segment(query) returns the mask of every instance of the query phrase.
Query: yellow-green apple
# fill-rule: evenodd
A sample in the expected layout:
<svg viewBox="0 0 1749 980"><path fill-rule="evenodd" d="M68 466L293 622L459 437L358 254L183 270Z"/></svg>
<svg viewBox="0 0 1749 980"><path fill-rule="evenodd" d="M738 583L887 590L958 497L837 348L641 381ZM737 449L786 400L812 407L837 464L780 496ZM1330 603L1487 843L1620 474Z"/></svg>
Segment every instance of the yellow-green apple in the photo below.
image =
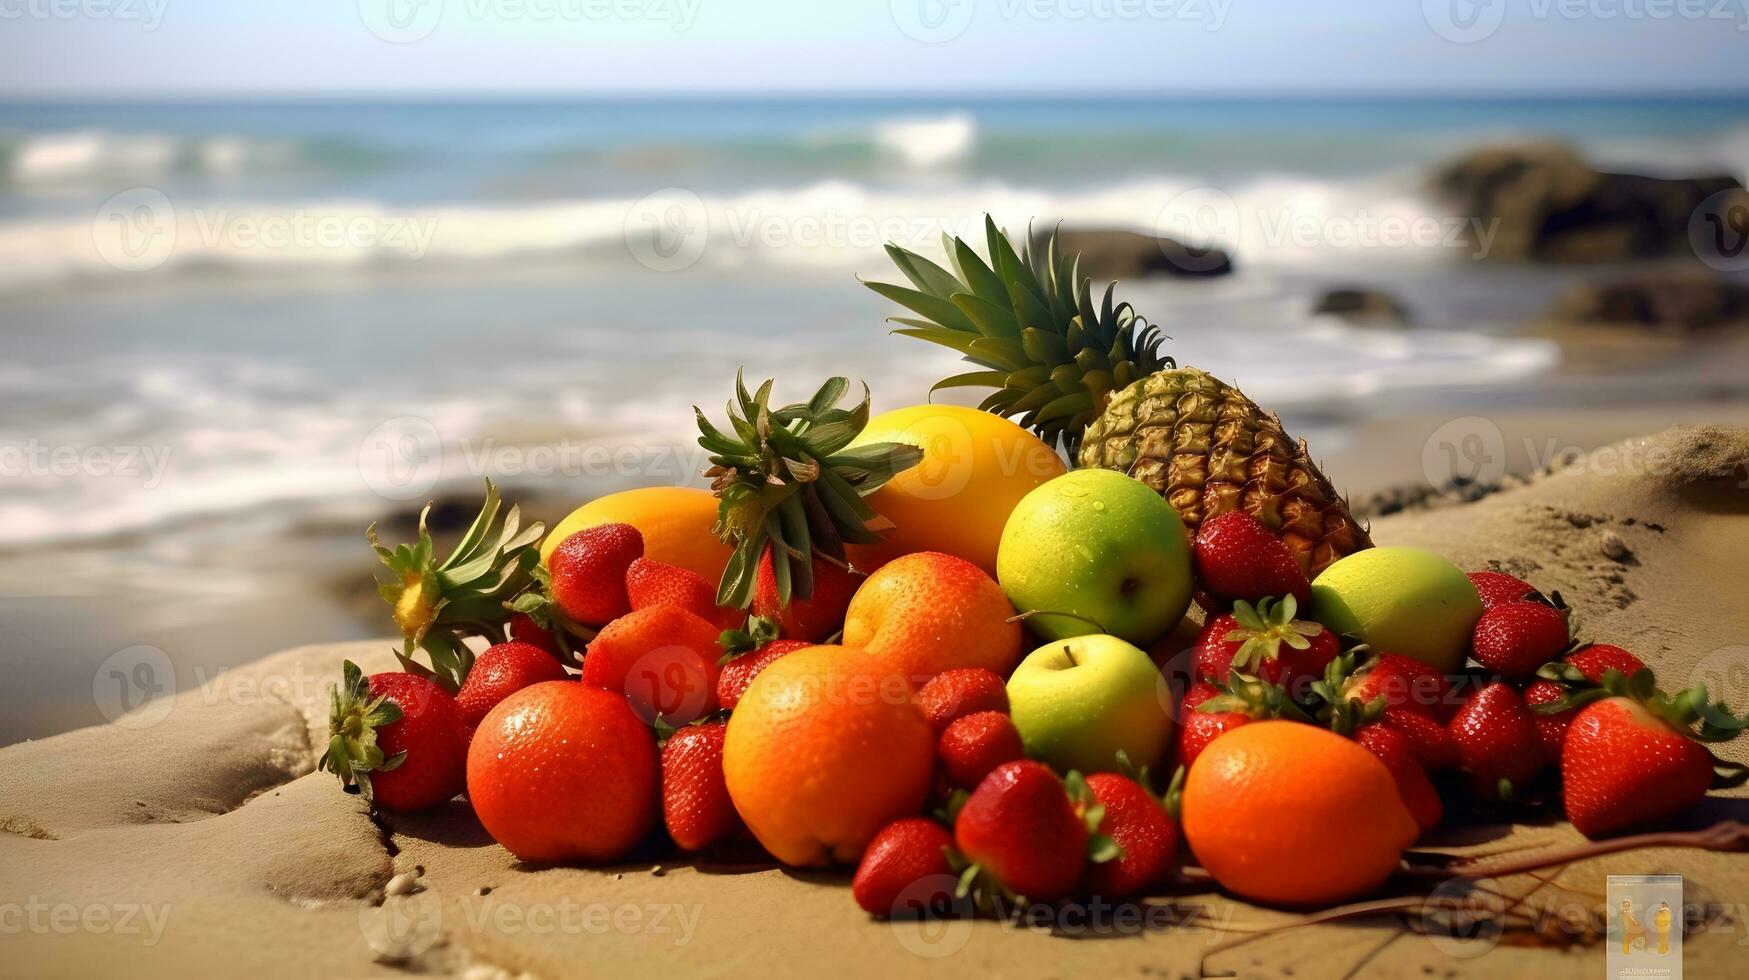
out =
<svg viewBox="0 0 1749 980"><path fill-rule="evenodd" d="M1004 528L997 559L999 584L1036 633L1048 640L1104 632L1145 647L1173 629L1183 617L1193 592L1188 535L1174 507L1143 483L1113 470L1087 469L1070 472L1030 491L1013 510Z"/></svg>
<svg viewBox="0 0 1749 980"><path fill-rule="evenodd" d="M1173 721L1167 706L1166 686L1150 657L1139 648L1113 635L1093 634L1054 641L1030 653L1015 670L1007 684L1011 717L1029 757L1044 761L1063 773L1073 769L1085 773L1119 770L1118 753L1123 751L1132 765L1159 768L1172 741Z"/></svg>
<svg viewBox="0 0 1749 980"><path fill-rule="evenodd" d="M1309 617L1337 633L1358 636L1376 652L1402 654L1450 675L1462 667L1469 650L1473 630L1484 609L1476 589L1462 570L1438 553L1412 547L1378 547L1350 554L1326 568L1312 583Z"/></svg>

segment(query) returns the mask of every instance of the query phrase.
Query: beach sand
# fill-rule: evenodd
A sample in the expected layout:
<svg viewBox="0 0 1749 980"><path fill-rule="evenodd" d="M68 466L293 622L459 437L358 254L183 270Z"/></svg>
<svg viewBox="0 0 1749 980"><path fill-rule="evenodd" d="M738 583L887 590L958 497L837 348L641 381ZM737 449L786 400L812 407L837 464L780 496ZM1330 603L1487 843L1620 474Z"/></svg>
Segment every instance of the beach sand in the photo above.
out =
<svg viewBox="0 0 1749 980"><path fill-rule="evenodd" d="M1187 885L1148 904L1145 926L1088 938L1080 921L1060 920L1055 930L988 921L925 925L870 921L849 898L847 872L790 871L755 862L653 858L604 869L525 867L488 839L462 803L422 816L377 815L313 767L325 734L326 688L348 657L369 671L393 668L387 640L296 648L229 672L112 724L0 749L0 973L22 976L379 975L547 976L888 975L949 966L973 974L1198 976L1198 971L1246 977L1396 976L1594 978L1603 970L1603 944L1508 933L1501 942L1429 940L1393 914L1272 933L1224 950L1248 931L1298 918ZM1672 690L1703 680L1740 710L1749 706L1749 572L1749 428L1683 428L1602 448L1553 473L1472 504L1399 513L1374 522L1376 542L1434 547L1470 569L1495 561L1566 597L1584 636L1636 649ZM1749 935L1749 855L1649 849L1501 882L1538 909L1593 909L1603 902L1606 873L1676 872L1687 877L1687 903L1716 910L1684 947L1690 977L1733 974ZM1571 845L1581 839L1564 821L1455 827L1423 846L1459 854ZM1739 789L1714 796L1683 825L1749 818L1749 793ZM1749 743L1721 746L1720 756L1749 763Z"/></svg>

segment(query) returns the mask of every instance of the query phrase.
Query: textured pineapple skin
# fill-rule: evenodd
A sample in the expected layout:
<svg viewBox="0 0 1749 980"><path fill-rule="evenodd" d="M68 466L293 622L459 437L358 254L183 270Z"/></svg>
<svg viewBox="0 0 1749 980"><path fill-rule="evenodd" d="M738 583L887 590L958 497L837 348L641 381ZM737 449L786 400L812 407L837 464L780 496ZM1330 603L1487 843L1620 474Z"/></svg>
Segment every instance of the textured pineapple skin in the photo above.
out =
<svg viewBox="0 0 1749 980"><path fill-rule="evenodd" d="M1236 509L1251 513L1285 542L1312 577L1336 560L1372 545L1368 532L1353 519L1345 502L1310 458L1304 444L1290 439L1275 416L1264 412L1238 389L1194 368L1175 368L1152 373L1114 394L1100 417L1086 432L1078 454L1079 466L1120 470L1145 483L1171 502L1193 534L1205 519Z"/></svg>

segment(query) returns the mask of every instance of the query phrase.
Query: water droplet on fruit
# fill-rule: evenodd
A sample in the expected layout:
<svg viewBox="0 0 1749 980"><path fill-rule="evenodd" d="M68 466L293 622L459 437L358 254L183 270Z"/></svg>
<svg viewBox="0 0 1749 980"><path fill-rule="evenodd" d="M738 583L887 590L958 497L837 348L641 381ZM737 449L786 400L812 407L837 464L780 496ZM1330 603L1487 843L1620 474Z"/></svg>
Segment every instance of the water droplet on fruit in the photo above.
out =
<svg viewBox="0 0 1749 980"><path fill-rule="evenodd" d="M1093 504L1094 509L1097 511L1103 511L1105 508L1105 504L1101 501L1095 501Z"/></svg>

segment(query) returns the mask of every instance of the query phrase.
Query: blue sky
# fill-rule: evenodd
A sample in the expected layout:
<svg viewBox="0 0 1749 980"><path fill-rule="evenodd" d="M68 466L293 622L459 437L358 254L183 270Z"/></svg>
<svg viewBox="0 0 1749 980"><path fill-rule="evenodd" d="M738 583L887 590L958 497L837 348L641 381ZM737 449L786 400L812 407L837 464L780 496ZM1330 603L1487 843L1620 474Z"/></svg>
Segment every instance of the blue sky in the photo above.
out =
<svg viewBox="0 0 1749 980"><path fill-rule="evenodd" d="M48 95L119 96L165 94L216 97L261 93L474 94L556 92L585 94L766 92L780 94L930 92L958 98L971 93L1507 93L1701 90L1749 93L1749 0L947 0L193 0L0 0L0 94L11 99Z"/></svg>

